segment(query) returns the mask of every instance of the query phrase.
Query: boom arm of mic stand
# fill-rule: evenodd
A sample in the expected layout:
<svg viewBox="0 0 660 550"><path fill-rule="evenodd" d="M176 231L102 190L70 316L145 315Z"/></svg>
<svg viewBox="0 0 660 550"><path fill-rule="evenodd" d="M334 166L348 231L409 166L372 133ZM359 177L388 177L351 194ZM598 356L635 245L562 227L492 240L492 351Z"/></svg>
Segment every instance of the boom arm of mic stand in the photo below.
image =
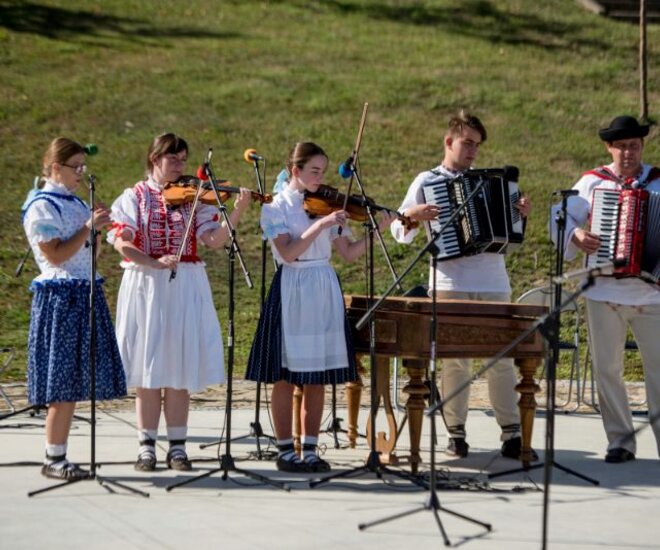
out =
<svg viewBox="0 0 660 550"><path fill-rule="evenodd" d="M562 303L559 306L555 307L546 314L536 320L532 326L531 326L503 348L467 380L448 395L444 399L440 399L437 403L426 412L426 416L431 416L444 406L444 404L465 390L472 382L480 377L494 365L508 354L512 350L537 330L540 330L554 315L579 298L588 288L594 284L595 280L593 276L590 276L579 289L572 294Z"/></svg>
<svg viewBox="0 0 660 550"><path fill-rule="evenodd" d="M239 261L248 288L253 288L253 284L248 270L245 264L236 238L235 237L235 229L228 216L226 208L222 202L217 187L217 181L209 158L206 164L207 175L208 175L211 183L211 187L214 192L217 204L227 228L230 240L230 246Z"/></svg>
<svg viewBox="0 0 660 550"><path fill-rule="evenodd" d="M448 226L452 223L459 213L463 211L472 199L481 189L485 184L485 180L481 180L463 203L459 205L441 227L436 231L431 231L431 237L428 243L420 250L418 254L408 266L401 275L365 313L356 323L356 329L359 330L365 325L384 301L400 283L414 267L421 258L434 247L436 238L444 232Z"/></svg>

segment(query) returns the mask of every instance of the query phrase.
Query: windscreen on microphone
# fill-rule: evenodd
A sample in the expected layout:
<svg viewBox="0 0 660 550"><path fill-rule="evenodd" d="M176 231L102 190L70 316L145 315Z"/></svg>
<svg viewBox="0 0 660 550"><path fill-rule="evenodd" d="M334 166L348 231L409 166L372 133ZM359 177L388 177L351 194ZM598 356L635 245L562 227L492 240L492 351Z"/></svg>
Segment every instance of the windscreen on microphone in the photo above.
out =
<svg viewBox="0 0 660 550"><path fill-rule="evenodd" d="M97 145L93 144L86 144L83 148L86 155L93 156L97 154L98 154L98 149Z"/></svg>
<svg viewBox="0 0 660 550"><path fill-rule="evenodd" d="M198 179L199 179L203 181L207 181L209 178L206 169L204 165L202 165L198 167L196 174Z"/></svg>
<svg viewBox="0 0 660 550"><path fill-rule="evenodd" d="M258 155L255 149L249 148L251 149L246 149L244 153L244 157L243 157L246 162L251 163L257 161L264 160L264 157Z"/></svg>
<svg viewBox="0 0 660 550"><path fill-rule="evenodd" d="M338 170L339 175L343 178L347 179L353 176L352 161L352 157L339 165Z"/></svg>
<svg viewBox="0 0 660 550"><path fill-rule="evenodd" d="M518 182L519 174L519 169L515 166L505 165L503 169L504 171L504 180L511 182Z"/></svg>

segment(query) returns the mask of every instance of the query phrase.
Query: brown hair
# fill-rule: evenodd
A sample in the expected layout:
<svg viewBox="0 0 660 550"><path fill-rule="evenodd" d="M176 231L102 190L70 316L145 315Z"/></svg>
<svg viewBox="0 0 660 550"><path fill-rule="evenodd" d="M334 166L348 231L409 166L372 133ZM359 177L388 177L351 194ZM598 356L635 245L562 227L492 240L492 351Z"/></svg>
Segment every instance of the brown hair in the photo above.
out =
<svg viewBox="0 0 660 550"><path fill-rule="evenodd" d="M461 109L458 113L450 118L448 125L448 131L447 133L455 137L461 135L465 128L471 128L477 131L480 135L483 143L487 138L487 133L485 128L479 118L471 114L466 109Z"/></svg>
<svg viewBox="0 0 660 550"><path fill-rule="evenodd" d="M63 164L73 156L81 153L85 153L84 147L80 144L70 139L63 137L58 137L52 141L44 154L42 162L42 175L47 178L51 176L52 172L52 166L54 163Z"/></svg>
<svg viewBox="0 0 660 550"><path fill-rule="evenodd" d="M149 148L146 162L147 170L147 174L151 173L154 167L153 160L167 154L176 154L184 151L188 154L188 146L186 141L173 133L164 133L155 137Z"/></svg>
<svg viewBox="0 0 660 550"><path fill-rule="evenodd" d="M312 157L321 155L328 159L328 156L321 147L312 142L299 142L294 145L289 154L286 164L286 168L288 175L288 179L290 179L294 165L299 169L302 169Z"/></svg>

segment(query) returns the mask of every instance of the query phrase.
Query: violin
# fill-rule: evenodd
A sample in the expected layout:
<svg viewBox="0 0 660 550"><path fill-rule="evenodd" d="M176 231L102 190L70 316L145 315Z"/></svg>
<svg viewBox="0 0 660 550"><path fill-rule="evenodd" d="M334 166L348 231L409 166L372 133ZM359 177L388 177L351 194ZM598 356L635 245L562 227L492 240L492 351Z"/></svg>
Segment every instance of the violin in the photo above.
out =
<svg viewBox="0 0 660 550"><path fill-rule="evenodd" d="M303 206L310 217L325 216L339 210L345 209L349 219L356 221L364 222L368 219L367 206L371 209L377 211L386 211L395 215L398 220L409 230L418 227L419 223L406 216L403 215L396 211L377 204L370 198L355 194L349 195L346 202L346 195L342 193L337 189L328 185L321 184L316 192L312 192L305 190Z"/></svg>
<svg viewBox="0 0 660 550"><path fill-rule="evenodd" d="M198 188L201 184L202 190L198 199L200 203L208 204L216 204L216 195L210 181L205 181L191 175L183 175L175 182L168 182L163 189L163 196L167 204L176 206L190 202L193 202ZM219 180L215 187L220 197L221 202L224 203L229 199L231 194L240 192L240 188L229 185L224 185L231 183L225 180ZM267 204L272 202L272 195L268 194L262 194L255 192L251 192L252 200Z"/></svg>

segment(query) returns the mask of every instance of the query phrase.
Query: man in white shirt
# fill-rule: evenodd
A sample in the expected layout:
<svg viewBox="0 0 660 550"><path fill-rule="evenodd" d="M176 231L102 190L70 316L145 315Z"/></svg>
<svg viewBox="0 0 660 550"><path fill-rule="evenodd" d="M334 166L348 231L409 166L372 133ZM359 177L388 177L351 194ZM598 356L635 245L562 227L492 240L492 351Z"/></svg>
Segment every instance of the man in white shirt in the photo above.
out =
<svg viewBox="0 0 660 550"><path fill-rule="evenodd" d="M432 170L420 173L411 184L399 211L414 220L427 222L437 217L441 211L439 206L425 203L422 187L425 183L435 180L440 176L457 176L470 168L477 157L480 146L487 138L486 129L478 118L462 110L451 118L444 139L444 157L442 163ZM439 299L452 299L511 302L511 290L503 256L499 254L485 253L477 255L457 258L437 263L436 284L436 294ZM520 417L517 405L518 396L515 390L516 380L515 368L512 359L504 359L495 364L487 373L490 398L497 421L501 428L502 456L519 459L521 450ZM469 391L467 389L443 405L443 414L449 438L446 454L460 458L468 456L465 425L468 413ZM443 395L449 395L457 388L471 379L472 359L444 359L441 376ZM398 220L391 225L392 234L398 242L411 243L419 229L406 229ZM516 205L523 216L527 216L531 207L528 199L522 198ZM433 284L433 275L431 271L429 287Z"/></svg>
<svg viewBox="0 0 660 550"><path fill-rule="evenodd" d="M635 459L636 446L632 416L623 379L623 359L628 327L632 330L643 360L650 419L657 419L652 426L660 454L660 351L660 286L635 277L626 278L598 277L594 285L585 292L591 356L598 389L599 401L608 444L605 462L620 463ZM660 193L660 170L642 163L644 138L649 132L649 125L640 125L634 117L620 116L614 119L608 128L600 129L599 135L612 159L612 163L586 172L572 188L580 193L567 199L567 215L564 247L566 260L572 260L580 250L588 255L597 252L600 242L599 236L583 227L589 219L595 188L606 189L644 188L651 192ZM556 223L554 213L551 217L551 236L556 242Z"/></svg>

